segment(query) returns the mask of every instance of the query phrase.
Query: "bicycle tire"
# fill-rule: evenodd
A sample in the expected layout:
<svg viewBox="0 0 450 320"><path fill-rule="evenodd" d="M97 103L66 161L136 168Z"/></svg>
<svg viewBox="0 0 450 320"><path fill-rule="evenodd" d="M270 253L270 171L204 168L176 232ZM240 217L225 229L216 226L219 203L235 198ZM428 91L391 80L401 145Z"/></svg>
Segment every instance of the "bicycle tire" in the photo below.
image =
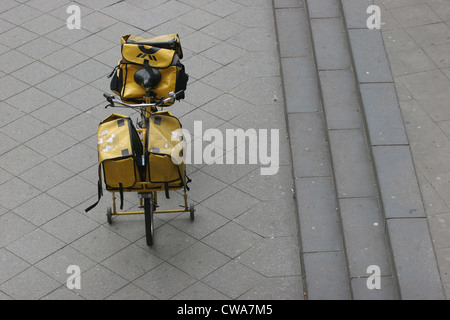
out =
<svg viewBox="0 0 450 320"><path fill-rule="evenodd" d="M144 201L144 209L145 223L146 241L148 246L152 246L153 245L154 225L153 219L154 211L154 202L153 198L145 198Z"/></svg>

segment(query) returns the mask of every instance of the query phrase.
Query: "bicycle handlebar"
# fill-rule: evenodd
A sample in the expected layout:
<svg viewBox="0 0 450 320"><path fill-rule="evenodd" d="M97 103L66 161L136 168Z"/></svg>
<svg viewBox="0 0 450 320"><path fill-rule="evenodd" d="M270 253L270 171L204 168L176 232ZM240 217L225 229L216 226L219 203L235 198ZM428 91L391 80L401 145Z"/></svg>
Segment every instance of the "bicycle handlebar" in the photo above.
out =
<svg viewBox="0 0 450 320"><path fill-rule="evenodd" d="M116 96L105 93L103 95L105 98L110 104L105 107L107 108L108 106L112 107L116 107L116 103L126 107L135 108L144 108L151 107L160 106L169 101L174 100L182 93L183 93L183 90L180 91L174 94L173 92L169 93L169 97L165 99L163 97L158 101L154 103L148 103L134 104L126 103L121 100L115 99L115 97Z"/></svg>

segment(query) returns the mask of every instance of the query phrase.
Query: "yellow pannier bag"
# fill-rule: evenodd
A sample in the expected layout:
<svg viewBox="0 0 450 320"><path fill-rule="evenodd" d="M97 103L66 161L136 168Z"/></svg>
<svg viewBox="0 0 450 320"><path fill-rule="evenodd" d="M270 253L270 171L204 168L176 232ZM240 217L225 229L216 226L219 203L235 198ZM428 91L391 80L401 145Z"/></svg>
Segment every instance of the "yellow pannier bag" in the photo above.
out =
<svg viewBox="0 0 450 320"><path fill-rule="evenodd" d="M124 100L134 102L140 102L144 100L146 93L144 88L137 84L134 80L134 76L136 72L144 68L156 68L161 74L161 81L157 87L152 89L153 99L155 101L164 98L168 98L171 92L175 93L186 89L187 83L189 78L185 71L184 65L180 61L183 55L179 38L177 34L172 34L148 39L128 35L121 37L121 43L122 59L111 75L114 76L111 82L111 90L118 95ZM171 100L165 105L171 105L175 102ZM183 99L185 95L180 95L177 99Z"/></svg>
<svg viewBox="0 0 450 320"><path fill-rule="evenodd" d="M149 125L147 131L145 146L146 152L145 156L146 160L146 181L151 183L152 187L159 190L165 190L167 199L169 196L169 190L177 190L187 186L187 183L191 181L186 175L186 167L183 155L183 148L184 138L180 121L168 111L155 112L150 118Z"/></svg>
<svg viewBox="0 0 450 320"><path fill-rule="evenodd" d="M142 165L142 159L143 149L141 140L130 118L119 114L112 114L100 123L98 130L98 156L99 174L98 189L99 193L98 202L86 210L86 212L90 210L98 204L102 195L102 174L106 189L112 192L119 191L121 196L121 209L123 206L123 192L132 190L139 187L137 183L142 181L145 173Z"/></svg>

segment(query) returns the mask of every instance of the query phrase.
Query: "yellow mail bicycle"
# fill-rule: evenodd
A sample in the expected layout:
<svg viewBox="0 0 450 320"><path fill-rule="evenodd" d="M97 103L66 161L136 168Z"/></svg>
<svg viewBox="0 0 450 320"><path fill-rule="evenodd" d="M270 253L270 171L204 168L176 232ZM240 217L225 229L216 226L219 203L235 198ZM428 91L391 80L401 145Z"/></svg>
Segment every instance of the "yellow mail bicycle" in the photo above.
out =
<svg viewBox="0 0 450 320"><path fill-rule="evenodd" d="M172 103L185 91L173 92L169 93L169 97L156 98L152 90L157 87L162 78L160 72L153 68L143 68L134 74L134 81L146 90L145 102L136 104L122 101L114 96L105 93L104 96L109 103L108 107L118 107L131 108L140 113L140 120L135 129L129 117L116 114L111 115L100 124L98 133L99 169L99 201L102 194L102 174L108 191L112 192L112 206L107 209L107 220L111 225L113 216L144 214L146 238L147 246L153 246L154 228L153 218L154 214L190 212L190 221L194 220L195 207L193 203L189 204L187 195L189 179L186 174L186 168L183 158L183 148L184 138L179 120L167 111L158 111L158 107L163 107L168 103ZM158 210L158 191L164 191L168 199L170 190L183 190L184 203L181 209L165 210ZM120 209L123 210L123 192L134 192L138 194L139 200L139 206L144 211L119 211L116 202L118 193L120 197ZM85 211L91 210L98 202Z"/></svg>

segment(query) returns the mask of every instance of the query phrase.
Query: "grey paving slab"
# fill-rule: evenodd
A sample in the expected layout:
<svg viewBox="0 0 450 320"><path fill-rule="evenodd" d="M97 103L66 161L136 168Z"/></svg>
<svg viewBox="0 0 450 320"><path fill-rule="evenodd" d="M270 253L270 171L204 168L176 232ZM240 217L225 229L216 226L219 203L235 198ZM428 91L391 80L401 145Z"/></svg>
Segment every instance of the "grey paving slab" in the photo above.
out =
<svg viewBox="0 0 450 320"><path fill-rule="evenodd" d="M347 130L331 130L329 133L331 154L336 182L337 192L338 197L342 198L349 197L368 197L375 196L375 181L372 173L369 152L363 131L358 129Z"/></svg>
<svg viewBox="0 0 450 320"><path fill-rule="evenodd" d="M408 144L408 141L400 109L397 101L396 92L393 84L389 83L383 84L362 84L360 88L370 139L372 145L383 145Z"/></svg>
<svg viewBox="0 0 450 320"><path fill-rule="evenodd" d="M309 112L314 112L319 111L321 107L320 103L315 70L314 63L311 58L282 58L281 62L284 81L284 87L286 98L286 108L288 113Z"/></svg>
<svg viewBox="0 0 450 320"><path fill-rule="evenodd" d="M288 121L290 128L290 139L293 158L293 166L295 177L303 177L330 176L330 163L327 140L321 113L301 113L297 114L289 114Z"/></svg>
<svg viewBox="0 0 450 320"><path fill-rule="evenodd" d="M342 8L347 28L352 29L367 29L367 19L369 18L369 14L366 13L368 7L373 4L373 0L360 0L356 1L352 0L341 0Z"/></svg>
<svg viewBox="0 0 450 320"><path fill-rule="evenodd" d="M380 190L384 208L384 213L387 218L402 218L424 217L425 213L417 180L414 170L411 154L408 146L379 146L373 148L374 159L377 172Z"/></svg>
<svg viewBox="0 0 450 320"><path fill-rule="evenodd" d="M385 234L385 224L377 198L362 198L340 199L340 215L342 219L346 252L348 259L350 277L351 279L370 276L367 271L369 266L374 265L380 267L380 276L392 276L392 270L388 254L388 249ZM390 294L395 296L395 291Z"/></svg>
<svg viewBox="0 0 450 320"><path fill-rule="evenodd" d="M318 70L343 69L347 69L350 67L350 63L343 25L339 15L337 18L329 18L311 19L311 25L312 39L314 43L315 56Z"/></svg>
<svg viewBox="0 0 450 320"><path fill-rule="evenodd" d="M310 57L312 53L312 50L310 42L310 36L308 32L308 26L306 18L306 13L304 9L294 9L292 8L286 9L280 8L282 9L276 9L277 24L280 46L280 54L282 58L289 57Z"/></svg>
<svg viewBox="0 0 450 320"><path fill-rule="evenodd" d="M338 0L320 0L316 1L308 1L308 13L310 18L333 18L340 17L341 14L340 9L340 4Z"/></svg>
<svg viewBox="0 0 450 320"><path fill-rule="evenodd" d="M393 81L388 60L387 59L381 34L379 30L359 29L349 29L348 31L351 48L358 78L359 83L372 82L391 82Z"/></svg>
<svg viewBox="0 0 450 320"><path fill-rule="evenodd" d="M361 128L363 127L360 107L353 75L350 70L328 70L319 72L323 102L323 106L328 129L346 129Z"/></svg>
<svg viewBox="0 0 450 320"><path fill-rule="evenodd" d="M304 257L306 280L308 285L307 290L309 300L351 300L351 294L346 272L346 263L342 252L313 252L311 253L305 253Z"/></svg>
<svg viewBox="0 0 450 320"><path fill-rule="evenodd" d="M319 177L315 178L302 178L296 179L296 196L299 207L299 219L302 250L304 253L310 252L339 251L343 249L342 238L339 221L335 196L331 178L327 177Z"/></svg>
<svg viewBox="0 0 450 320"><path fill-rule="evenodd" d="M353 295L353 300L378 300L376 301L385 300L397 300L396 288L392 277L380 277L380 289L368 289L367 282L369 278L355 278L351 280L351 284Z"/></svg>
<svg viewBox="0 0 450 320"><path fill-rule="evenodd" d="M426 219L414 218L408 219L389 219L387 225L392 245L392 249L394 253L395 265L397 272L401 297L406 300L427 299L431 299L436 300L445 298L441 283L439 274ZM413 278L416 281L409 281Z"/></svg>

